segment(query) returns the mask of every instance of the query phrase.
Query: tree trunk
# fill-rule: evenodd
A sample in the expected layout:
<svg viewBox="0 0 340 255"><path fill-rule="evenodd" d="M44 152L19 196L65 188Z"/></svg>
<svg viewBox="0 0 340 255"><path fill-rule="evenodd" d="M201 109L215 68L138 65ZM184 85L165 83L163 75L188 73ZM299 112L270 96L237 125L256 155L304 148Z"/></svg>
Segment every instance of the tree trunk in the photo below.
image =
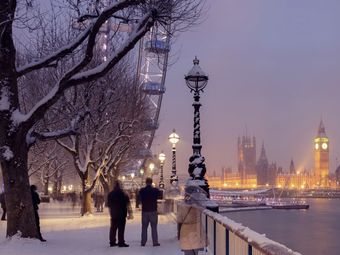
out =
<svg viewBox="0 0 340 255"><path fill-rule="evenodd" d="M2 104L0 111L0 153L0 160L4 183L5 193L5 200L8 214L7 227L7 236L12 236L19 233L24 237L38 238L38 235L32 203L32 198L30 188L27 163L28 149L26 142L26 136L29 126L24 124L13 123L12 115L14 110L20 109L18 95L17 76L15 64L16 52L12 36L12 24L15 19L16 1L8 0L0 1L0 99L8 103Z"/></svg>
<svg viewBox="0 0 340 255"><path fill-rule="evenodd" d="M93 190L88 189L87 184L89 183L89 179L88 172L83 176L85 177L82 181L82 191L83 191L81 211L81 216L83 216L86 214L93 214L92 207L92 202L91 191Z"/></svg>
<svg viewBox="0 0 340 255"><path fill-rule="evenodd" d="M82 206L81 211L81 215L83 216L87 214L93 214L92 207L92 203L91 192L86 190L83 190Z"/></svg>
<svg viewBox="0 0 340 255"><path fill-rule="evenodd" d="M24 145L14 142L10 149L12 150L14 157L8 161L2 161L1 166L3 173L5 192L5 200L8 214L7 225L7 236L9 237L21 232L21 237L38 238L38 234L35 219L30 188L27 165L28 148ZM19 138L22 142L25 139Z"/></svg>

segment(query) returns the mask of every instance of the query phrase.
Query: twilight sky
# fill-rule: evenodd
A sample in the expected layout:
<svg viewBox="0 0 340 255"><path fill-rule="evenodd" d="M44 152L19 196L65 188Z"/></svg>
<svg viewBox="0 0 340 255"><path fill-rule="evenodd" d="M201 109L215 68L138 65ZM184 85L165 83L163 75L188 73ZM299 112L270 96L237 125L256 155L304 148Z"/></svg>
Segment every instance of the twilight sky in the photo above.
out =
<svg viewBox="0 0 340 255"><path fill-rule="evenodd" d="M237 136L245 134L247 125L248 134L257 136L257 158L260 153L260 146L264 141L269 162L276 162L285 169L289 168L290 159L294 159L296 167L313 168L313 140L322 116L330 142L331 173L335 170L337 156L340 162L340 4L338 0L214 0L209 2L210 6L205 23L179 36L172 48L174 66L169 67L166 84L167 90L163 98L160 119L160 127L157 131L153 146L154 154L163 150L167 156L165 171L168 176L171 168L171 146L167 138L174 127L182 139L177 147L177 168L181 175L187 173L188 158L191 154L193 123L193 98L184 82L184 76L192 67L192 60L196 54L199 58L202 69L209 74L209 82L203 95L201 113L202 153L206 158L208 173L219 173L221 168L229 166L236 170L237 164Z"/></svg>

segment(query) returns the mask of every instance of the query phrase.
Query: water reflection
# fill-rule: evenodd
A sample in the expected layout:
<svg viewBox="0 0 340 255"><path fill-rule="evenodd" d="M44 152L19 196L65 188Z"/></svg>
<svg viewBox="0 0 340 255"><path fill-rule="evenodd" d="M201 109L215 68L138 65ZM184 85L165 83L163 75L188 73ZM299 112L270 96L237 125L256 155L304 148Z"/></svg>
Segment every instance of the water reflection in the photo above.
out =
<svg viewBox="0 0 340 255"><path fill-rule="evenodd" d="M336 199L312 199L307 201L310 205L310 210L269 210L242 212L236 212L223 214L228 217L260 233L265 233L267 237L283 244L294 250L306 255L340 255L340 243L338 239L340 235L340 200Z"/></svg>

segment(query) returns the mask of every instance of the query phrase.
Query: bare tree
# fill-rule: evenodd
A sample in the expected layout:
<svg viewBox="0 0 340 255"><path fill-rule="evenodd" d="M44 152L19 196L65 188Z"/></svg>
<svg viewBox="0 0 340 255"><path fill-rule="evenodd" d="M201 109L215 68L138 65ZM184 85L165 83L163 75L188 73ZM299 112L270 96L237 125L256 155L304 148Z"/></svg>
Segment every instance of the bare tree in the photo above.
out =
<svg viewBox="0 0 340 255"><path fill-rule="evenodd" d="M34 177L39 180L43 187L44 195L49 195L49 190L51 179L60 179L64 171L65 166L68 162L64 159L59 147L55 141L51 141L46 143L43 150L31 150L29 154L29 176L31 180L33 176ZM34 151L37 153L32 153Z"/></svg>
<svg viewBox="0 0 340 255"><path fill-rule="evenodd" d="M100 79L96 85L92 85L84 89L77 89L78 102L69 106L71 108L76 108L72 111L77 111L78 108L87 108L89 112L82 123L78 133L62 140L57 141L63 147L72 155L74 165L81 181L82 191L83 197L81 211L81 215L92 213L91 198L91 193L100 179L104 184L110 175L117 170L116 166L127 153L138 137L143 133L142 127L148 117L148 108L144 95L135 82L135 78L131 76L126 62L115 67L105 79ZM107 186L103 186L107 192Z"/></svg>
<svg viewBox="0 0 340 255"><path fill-rule="evenodd" d="M105 75L119 62L154 25L164 26L168 28L171 23L171 34L195 23L200 15L203 0L126 0L116 1L103 9L96 5L88 13L86 9L79 8L78 3L85 3L90 1L68 1L73 5L65 6L63 9L78 15L78 21L87 23L83 30L78 32L76 36L71 36L67 44L55 51L42 53L32 50L35 55L31 62L22 64L17 61L17 48L20 41L14 38L19 38L27 32L46 26L50 21L51 16L43 15L35 1L7 0L0 0L0 157L5 189L5 198L8 211L7 236L12 236L20 232L22 237L38 237L29 185L27 166L27 158L29 149L38 139L43 140L62 137L75 133L75 124L80 116L75 116L75 121L71 121L70 127L52 132L48 130L40 133L35 130L35 126L52 106L56 104L68 89L82 84L91 82ZM59 66L64 60L72 64L72 68L64 70L57 82L53 84L44 96L31 107L24 109L25 102L22 102L19 83L23 77L31 73ZM131 32L106 61L98 65L91 66L94 54L97 36L101 28L110 19L134 21ZM29 45L34 47L39 44L39 33L31 33L38 36L32 36L36 43ZM70 57L78 54L78 58L73 63ZM60 27L65 26L65 21L59 21ZM36 84L37 89L42 84ZM15 30L14 26L20 29Z"/></svg>

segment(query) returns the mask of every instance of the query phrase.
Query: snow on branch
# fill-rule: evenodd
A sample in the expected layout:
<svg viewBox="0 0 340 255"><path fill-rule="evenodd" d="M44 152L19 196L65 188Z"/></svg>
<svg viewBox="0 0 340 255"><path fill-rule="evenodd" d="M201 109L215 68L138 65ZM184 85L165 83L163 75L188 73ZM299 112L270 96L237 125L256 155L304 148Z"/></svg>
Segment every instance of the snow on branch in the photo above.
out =
<svg viewBox="0 0 340 255"><path fill-rule="evenodd" d="M85 117L85 116L90 112L86 110L85 112L78 114L75 118L71 120L70 127L61 130L55 131L41 132L33 131L33 130L29 132L28 133L26 137L26 142L29 146L30 145L34 144L37 139L43 141L54 140L78 134L77 129L78 129L78 125Z"/></svg>
<svg viewBox="0 0 340 255"><path fill-rule="evenodd" d="M76 135L77 133L76 131L71 128L69 128L65 129L51 132L40 132L33 131L31 134L31 136L37 139L42 141L46 141L56 139L58 139L72 135ZM30 141L32 141L31 138Z"/></svg>
<svg viewBox="0 0 340 255"><path fill-rule="evenodd" d="M69 88L83 83L92 81L103 76L112 68L128 53L153 25L155 21L154 21L153 17L155 14L153 9L146 15L141 20L130 37L120 50L108 61L94 69L78 74L81 70L89 64L92 58L95 45L95 38L103 23L112 15L116 12L132 5L136 5L141 3L141 0L124 0L126 1L121 1L104 10L93 24L89 37L86 51L82 60L72 69L64 75L64 76L46 96L39 101L26 115L22 114L19 110L15 110L12 117L14 125L22 124L20 122L26 122L28 127L32 125L44 115L48 108L56 102L62 95L65 90Z"/></svg>
<svg viewBox="0 0 340 255"><path fill-rule="evenodd" d="M8 146L4 146L0 147L0 160L10 161L14 156L13 152L11 150Z"/></svg>
<svg viewBox="0 0 340 255"><path fill-rule="evenodd" d="M5 86L1 88L0 101L0 111L10 110L8 109L10 109L9 94L10 94L9 92L9 88Z"/></svg>
<svg viewBox="0 0 340 255"><path fill-rule="evenodd" d="M68 144L63 143L62 141L58 139L58 140L55 141L62 147L73 155L77 153L74 142L72 143L72 147L67 145ZM74 141L73 139L72 141Z"/></svg>
<svg viewBox="0 0 340 255"><path fill-rule="evenodd" d="M17 73L19 77L28 73L34 70L40 69L42 68L51 66L51 64L54 64L68 55L73 53L85 40L87 38L92 35L95 37L101 26L109 17L118 11L133 5L137 5L145 1L143 0L124 0L115 3L106 8L90 26L84 31L74 40L70 43L57 51L46 57L42 59L29 64L22 67L17 68Z"/></svg>
<svg viewBox="0 0 340 255"><path fill-rule="evenodd" d="M95 79L99 78L104 75L122 59L135 45L147 32L154 24L155 20L153 18L153 11L150 11L145 15L133 30L129 38L119 49L115 55L114 55L106 61L96 67L86 71L73 75L67 82L68 86L72 86L92 81Z"/></svg>
<svg viewBox="0 0 340 255"><path fill-rule="evenodd" d="M24 75L32 71L51 66L51 64L55 63L62 59L66 56L73 53L76 48L82 44L89 35L91 31L92 27L93 26L90 26L77 37L74 41L58 50L50 55L34 62L21 67L17 68L17 74L19 77Z"/></svg>

